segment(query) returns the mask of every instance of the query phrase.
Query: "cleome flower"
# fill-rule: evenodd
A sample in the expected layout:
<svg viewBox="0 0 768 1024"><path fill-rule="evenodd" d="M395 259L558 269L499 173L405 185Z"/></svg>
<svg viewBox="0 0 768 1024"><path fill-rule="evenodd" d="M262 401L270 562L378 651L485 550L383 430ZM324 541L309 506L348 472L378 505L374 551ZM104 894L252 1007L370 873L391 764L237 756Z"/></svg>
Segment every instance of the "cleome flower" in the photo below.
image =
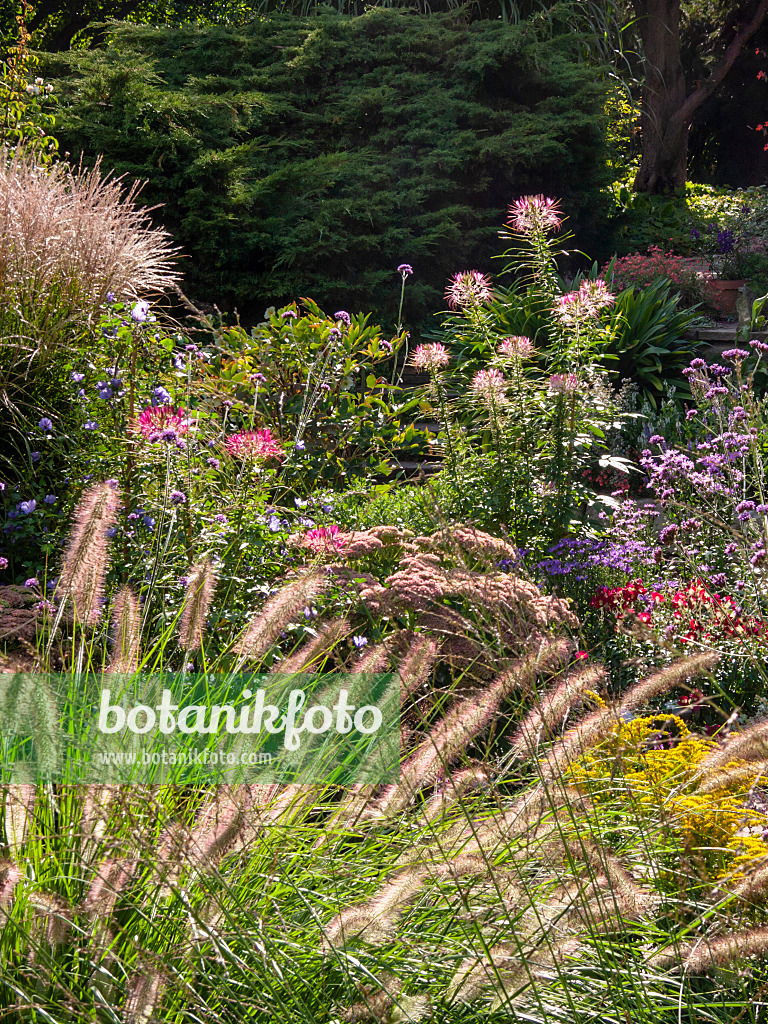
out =
<svg viewBox="0 0 768 1024"><path fill-rule="evenodd" d="M554 310L555 314L565 323L574 323L581 320L595 318L600 314L601 310L615 304L615 298L608 288L604 280L600 278L593 280L584 280L578 290L567 293L558 298Z"/></svg>
<svg viewBox="0 0 768 1024"><path fill-rule="evenodd" d="M263 428L256 431L239 432L226 439L224 445L229 455L233 457L261 464L273 460L281 463L285 456L284 449L268 428Z"/></svg>
<svg viewBox="0 0 768 1024"><path fill-rule="evenodd" d="M289 546L300 547L317 555L336 554L343 552L345 547L345 542L341 533L339 526L334 524L327 527L320 527L309 530L302 535L292 535L288 540Z"/></svg>
<svg viewBox="0 0 768 1024"><path fill-rule="evenodd" d="M520 360L530 358L534 355L536 350L534 345L530 338L523 336L511 336L505 338L500 342L497 350L499 355L516 360Z"/></svg>
<svg viewBox="0 0 768 1024"><path fill-rule="evenodd" d="M490 408L496 408L508 404L506 392L507 382L501 371L495 368L491 368L478 371L472 379L471 388L473 395L481 400Z"/></svg>
<svg viewBox="0 0 768 1024"><path fill-rule="evenodd" d="M146 407L137 419L132 422L130 429L152 443L161 440L174 441L188 433L189 429L189 423L183 408L177 409L169 405Z"/></svg>
<svg viewBox="0 0 768 1024"><path fill-rule="evenodd" d="M528 195L520 198L509 207L507 223L516 231L522 234L534 232L543 232L549 230L558 231L562 224L562 212L558 205L558 201L541 195Z"/></svg>
<svg viewBox="0 0 768 1024"><path fill-rule="evenodd" d="M431 372L435 372L447 366L450 361L450 357L446 347L438 343L429 344L419 345L414 351L410 359L411 364L415 369L424 370Z"/></svg>
<svg viewBox="0 0 768 1024"><path fill-rule="evenodd" d="M456 310L490 303L494 298L494 294L490 280L485 274L474 270L455 273L449 283L444 296L450 308Z"/></svg>

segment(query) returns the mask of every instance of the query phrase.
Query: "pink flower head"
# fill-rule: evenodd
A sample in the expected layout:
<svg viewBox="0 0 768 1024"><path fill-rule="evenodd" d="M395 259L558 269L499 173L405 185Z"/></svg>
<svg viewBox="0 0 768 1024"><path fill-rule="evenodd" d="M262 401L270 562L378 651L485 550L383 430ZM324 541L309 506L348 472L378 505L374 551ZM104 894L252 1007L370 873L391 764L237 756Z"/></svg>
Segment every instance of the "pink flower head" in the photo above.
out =
<svg viewBox="0 0 768 1024"><path fill-rule="evenodd" d="M580 286L578 293L579 300L584 307L594 311L591 315L596 315L602 309L614 305L616 300L608 288L604 279L598 278L594 280L584 280Z"/></svg>
<svg viewBox="0 0 768 1024"><path fill-rule="evenodd" d="M498 346L498 353L503 356L515 359L522 359L531 358L534 354L536 350L532 342L528 337L522 336L511 336L503 339Z"/></svg>
<svg viewBox="0 0 768 1024"><path fill-rule="evenodd" d="M411 363L414 368L431 372L435 372L447 366L450 360L450 357L446 347L439 343L419 345L412 354Z"/></svg>
<svg viewBox="0 0 768 1024"><path fill-rule="evenodd" d="M133 422L132 429L151 442L162 440L173 441L187 434L189 430L189 424L183 408L177 409L169 405L153 406L144 409L137 420Z"/></svg>
<svg viewBox="0 0 768 1024"><path fill-rule="evenodd" d="M554 313L565 323L574 323L581 320L597 317L602 309L615 304L615 298L606 285L604 279L584 280L578 290L570 292L559 297L556 302Z"/></svg>
<svg viewBox="0 0 768 1024"><path fill-rule="evenodd" d="M578 377L574 374L557 374L551 376L549 382L549 389L552 394L568 394L576 392L578 388Z"/></svg>
<svg viewBox="0 0 768 1024"><path fill-rule="evenodd" d="M508 400L506 394L507 382L502 372L495 368L489 368L477 372L472 380L471 387L472 393L490 407L497 407L507 404Z"/></svg>
<svg viewBox="0 0 768 1024"><path fill-rule="evenodd" d="M278 441L273 437L270 428L265 428L254 431L240 432L231 436L224 442L226 450L230 456L262 464L272 460L281 462L285 455L284 450Z"/></svg>
<svg viewBox="0 0 768 1024"><path fill-rule="evenodd" d="M550 230L558 231L562 224L562 212L558 205L558 201L541 195L531 195L521 197L508 208L508 224L518 233L541 232Z"/></svg>
<svg viewBox="0 0 768 1024"><path fill-rule="evenodd" d="M444 294L450 308L455 309L465 308L489 303L494 300L494 295L490 280L486 275L478 271L465 271L454 274Z"/></svg>
<svg viewBox="0 0 768 1024"><path fill-rule="evenodd" d="M340 553L344 550L345 544L340 534L340 529L336 524L331 526L312 529L303 535L300 542L302 547L316 554Z"/></svg>

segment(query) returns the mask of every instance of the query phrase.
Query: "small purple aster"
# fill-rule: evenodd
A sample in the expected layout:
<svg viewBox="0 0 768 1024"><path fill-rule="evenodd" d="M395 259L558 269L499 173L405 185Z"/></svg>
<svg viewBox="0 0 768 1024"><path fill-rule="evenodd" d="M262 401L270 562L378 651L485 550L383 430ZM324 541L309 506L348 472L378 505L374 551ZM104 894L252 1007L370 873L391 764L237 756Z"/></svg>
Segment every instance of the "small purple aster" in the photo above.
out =
<svg viewBox="0 0 768 1024"><path fill-rule="evenodd" d="M24 588L31 588L39 586L39 580L35 577L31 577L26 580L24 584Z"/></svg>
<svg viewBox="0 0 768 1024"><path fill-rule="evenodd" d="M187 497L185 493L177 490L173 490L170 494L170 499L172 504L179 505L185 504L187 501Z"/></svg>

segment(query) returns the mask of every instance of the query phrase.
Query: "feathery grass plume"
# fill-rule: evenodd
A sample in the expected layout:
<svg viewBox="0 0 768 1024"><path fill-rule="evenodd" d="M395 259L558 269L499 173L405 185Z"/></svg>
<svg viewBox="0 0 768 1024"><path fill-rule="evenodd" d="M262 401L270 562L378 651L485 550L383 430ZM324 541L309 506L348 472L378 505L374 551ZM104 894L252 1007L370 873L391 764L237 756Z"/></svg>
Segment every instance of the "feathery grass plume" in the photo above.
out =
<svg viewBox="0 0 768 1024"><path fill-rule="evenodd" d="M210 556L192 566L187 575L187 583L183 609L181 614L179 630L179 645L189 654L201 648L206 619L210 610L216 584L216 571Z"/></svg>
<svg viewBox="0 0 768 1024"><path fill-rule="evenodd" d="M538 785L521 793L507 809L484 818L474 816L461 820L441 833L439 842L411 848L398 859L397 866L404 866L411 863L425 863L439 858L478 855L491 859L502 850L507 850L512 839L525 836L525 843L520 856L528 855L533 848L540 854L542 845L561 830L560 817L565 813L571 820L576 812L587 812L591 807L591 799L572 786L545 787Z"/></svg>
<svg viewBox="0 0 768 1024"><path fill-rule="evenodd" d="M379 811L385 816L400 812L415 796L419 790L436 779L441 770L451 763L484 729L498 711L504 701L513 691L530 687L538 674L553 674L566 663L572 649L572 642L566 638L551 643L535 654L515 663L505 671L483 692L460 702L448 711L410 756L402 768L400 781L387 787L380 798Z"/></svg>
<svg viewBox="0 0 768 1024"><path fill-rule="evenodd" d="M16 886L22 880L24 876L23 872L15 862L8 860L0 861L0 910L4 911L10 904L14 896Z"/></svg>
<svg viewBox="0 0 768 1024"><path fill-rule="evenodd" d="M106 671L113 674L133 675L138 670L140 647L141 619L137 598L131 587L126 585L118 590L113 601L111 621L111 636L113 648L112 657Z"/></svg>
<svg viewBox="0 0 768 1024"><path fill-rule="evenodd" d="M102 173L99 160L91 170L74 169L63 161L44 168L19 150L11 160L0 160L0 290L5 304L31 318L35 308L50 312L50 297L56 294L59 311L56 323L34 323L39 327L66 326L84 318L106 302L108 293L136 298L143 294L159 293L172 286L179 278L174 259L178 253L167 230L153 226L150 211L135 204L142 185L137 182L125 189L121 180ZM64 340L43 329L36 340L41 346L59 344Z"/></svg>
<svg viewBox="0 0 768 1024"><path fill-rule="evenodd" d="M269 599L263 609L253 617L232 650L241 657L238 667L247 659L256 659L262 657L269 649L279 634L302 610L309 603L327 588L329 580L327 574L315 571L307 573L289 583Z"/></svg>
<svg viewBox="0 0 768 1024"><path fill-rule="evenodd" d="M111 811L119 790L118 786L108 785L90 785L86 787L82 808L80 823L80 834L87 844L98 845L105 834Z"/></svg>
<svg viewBox="0 0 768 1024"><path fill-rule="evenodd" d="M487 876L490 870L487 860L481 856L463 856L453 860L406 867L402 869L380 889L376 895L365 903L347 907L333 918L324 929L322 946L324 951L343 945L352 937L362 937L367 943L380 944L388 941L395 935L395 926L405 905L419 893L428 879L436 881L449 877L455 879L468 875Z"/></svg>
<svg viewBox="0 0 768 1024"><path fill-rule="evenodd" d="M367 1020L379 1021L384 1024L390 1020L390 1013L402 989L402 982L397 978L389 974L383 974L377 978L379 986L369 985L360 986L360 993L364 998L350 1007L337 1010L336 1016L341 1020L353 1024Z"/></svg>
<svg viewBox="0 0 768 1024"><path fill-rule="evenodd" d="M9 784L5 791L4 822L6 843L14 853L18 852L25 842L33 820L36 797L36 787L32 784Z"/></svg>
<svg viewBox="0 0 768 1024"><path fill-rule="evenodd" d="M715 768L712 774L700 780L695 793L704 795L716 792L722 789L729 789L743 784L750 787L757 784L761 778L768 775L768 760L758 760L740 764L736 763L733 767Z"/></svg>
<svg viewBox="0 0 768 1024"><path fill-rule="evenodd" d="M558 686L543 693L537 700L535 705L521 723L511 738L511 744L518 756L527 758L536 756L542 742L547 739L575 703L581 698L585 691L601 687L607 682L608 674L603 666L590 666L585 669L569 673Z"/></svg>
<svg viewBox="0 0 768 1024"><path fill-rule="evenodd" d="M375 897L363 904L357 904L346 908L334 917L325 927L323 932L322 949L326 952L335 947L343 947L351 937L361 937L372 945L390 941L395 936L395 923L406 903L420 892L429 873L425 867L408 867L399 872L397 876L385 884Z"/></svg>
<svg viewBox="0 0 768 1024"><path fill-rule="evenodd" d="M477 765L452 774L447 772L444 784L439 791L427 800L423 813L427 821L433 821L440 817L462 800L464 796L475 790L487 787L490 782L490 776L481 766Z"/></svg>
<svg viewBox="0 0 768 1024"><path fill-rule="evenodd" d="M315 672L321 668L324 660L342 640L351 633L351 627L349 621L344 617L339 617L329 622L324 624L318 629L317 636L301 647L293 654L271 668L272 673L291 675L307 672Z"/></svg>
<svg viewBox="0 0 768 1024"><path fill-rule="evenodd" d="M92 485L83 494L74 513L74 521L66 547L56 594L60 601L58 620L67 601L72 600L76 619L86 625L94 625L98 620L102 612L101 603L109 560L109 548L107 530L114 525L120 500L119 490L109 483Z"/></svg>
<svg viewBox="0 0 768 1024"><path fill-rule="evenodd" d="M124 1024L150 1024L155 1015L155 1011L164 993L167 983L163 975L158 971L153 969L147 964L143 969L136 972L128 981L126 988L126 998L123 1010L123 1018Z"/></svg>
<svg viewBox="0 0 768 1024"><path fill-rule="evenodd" d="M413 642L400 661L397 667L397 671L401 682L401 705L428 681L437 662L439 650L437 642L428 636L415 635Z"/></svg>
<svg viewBox="0 0 768 1024"><path fill-rule="evenodd" d="M61 898L48 893L34 892L28 895L28 902L38 913L36 915L39 935L52 947L62 944L68 937L72 923L73 909Z"/></svg>
<svg viewBox="0 0 768 1024"><path fill-rule="evenodd" d="M683 970L690 973L701 973L713 967L722 967L737 963L749 957L756 956L763 957L768 955L768 927L755 927L731 932L726 935L711 937L703 937L685 944L677 951L662 951L652 954L646 962L652 967L668 967L678 962Z"/></svg>
<svg viewBox="0 0 768 1024"><path fill-rule="evenodd" d="M189 851L187 861L188 866L194 869L198 868L211 869L234 842L242 825L244 812L250 795L246 786L221 785L216 794L201 810L194 828L191 832L188 847Z"/></svg>
<svg viewBox="0 0 768 1024"><path fill-rule="evenodd" d="M570 861L584 861L597 876L605 877L610 886L611 895L615 898L622 912L630 916L640 916L658 901L656 895L640 886L618 857L609 848L587 839L582 839L575 842L564 841L560 845Z"/></svg>
<svg viewBox="0 0 768 1024"><path fill-rule="evenodd" d="M768 752L768 722L760 722L738 733L734 733L729 736L724 745L714 750L699 763L699 774L705 775L732 762L755 760L763 760Z"/></svg>
<svg viewBox="0 0 768 1024"><path fill-rule="evenodd" d="M117 900L130 883L138 866L136 861L125 858L118 860L107 858L99 864L81 906L82 912L92 918L109 918L112 913Z"/></svg>
<svg viewBox="0 0 768 1024"><path fill-rule="evenodd" d="M721 659L721 655L716 652L706 652L681 659L664 668L659 670L626 691L618 706L620 712L635 711L651 700L667 692L674 687L684 684L688 679L693 679L712 671Z"/></svg>
<svg viewBox="0 0 768 1024"><path fill-rule="evenodd" d="M625 713L635 711L649 701L675 687L712 670L720 659L720 654L708 652L679 660L667 667L654 673L628 690L619 702L588 715L566 732L539 764L538 771L544 783L550 781L569 769L575 759L579 757L591 746L595 744L608 727L621 721Z"/></svg>
<svg viewBox="0 0 768 1024"><path fill-rule="evenodd" d="M729 890L733 896L746 902L763 902L768 894L768 863L764 859L742 880L736 884L729 883Z"/></svg>
<svg viewBox="0 0 768 1024"><path fill-rule="evenodd" d="M584 945L583 941L577 938L568 940L553 948L536 950L535 956L528 957L525 965L514 972L504 975L492 986L496 996L489 1008L490 1013L505 1008L510 1004L517 1005L526 1003L526 990L536 981L546 984L552 978L552 969L572 958Z"/></svg>

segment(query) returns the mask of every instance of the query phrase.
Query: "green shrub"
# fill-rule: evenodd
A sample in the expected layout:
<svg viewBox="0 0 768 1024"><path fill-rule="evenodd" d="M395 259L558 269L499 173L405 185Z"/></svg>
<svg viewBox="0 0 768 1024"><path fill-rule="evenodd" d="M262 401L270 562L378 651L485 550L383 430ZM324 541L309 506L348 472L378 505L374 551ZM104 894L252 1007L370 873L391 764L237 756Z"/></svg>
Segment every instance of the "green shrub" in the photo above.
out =
<svg viewBox="0 0 768 1024"><path fill-rule="evenodd" d="M434 307L448 275L463 265L487 265L493 252L499 215L506 203L525 191L560 194L574 217L591 205L605 179L603 87L593 69L577 62L578 37L572 32L544 39L533 24L467 23L451 14L423 19L405 11L375 9L360 17L271 15L243 29L117 26L107 47L47 59L62 86L57 131L63 148L89 162L99 154L119 171L147 180L146 201L164 203L163 221L192 259L185 264L188 290L195 298L237 308L246 321L260 320L265 307L310 294L323 308L372 309L376 320L395 320L400 287L395 268L406 259L416 270L406 298L405 321L414 326Z"/></svg>

